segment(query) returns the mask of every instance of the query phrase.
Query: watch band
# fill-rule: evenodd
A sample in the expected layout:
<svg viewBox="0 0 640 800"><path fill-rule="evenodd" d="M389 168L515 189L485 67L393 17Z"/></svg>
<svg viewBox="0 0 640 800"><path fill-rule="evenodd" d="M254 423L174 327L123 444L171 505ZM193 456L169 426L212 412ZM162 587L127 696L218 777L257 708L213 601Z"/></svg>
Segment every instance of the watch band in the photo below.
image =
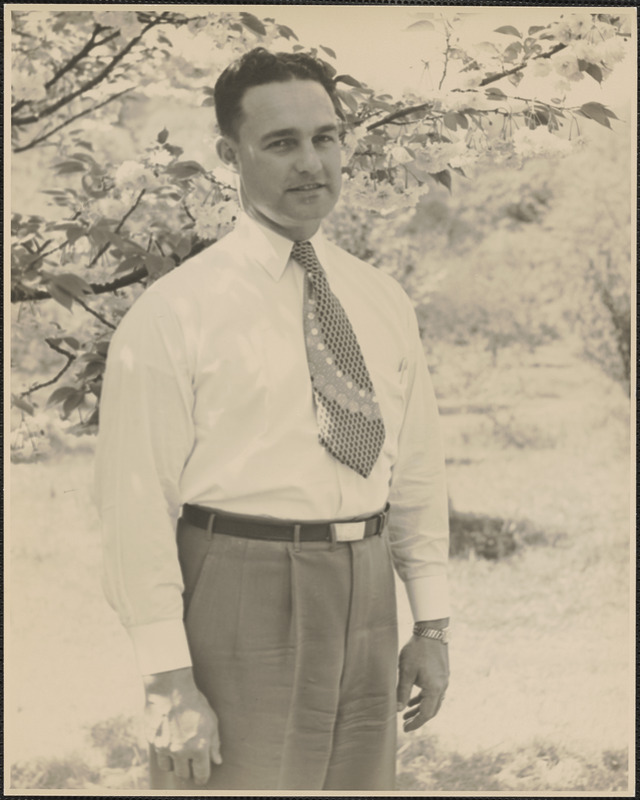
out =
<svg viewBox="0 0 640 800"><path fill-rule="evenodd" d="M425 627L415 623L413 629L413 634L425 638L437 640L446 645L449 641L449 628L437 629Z"/></svg>

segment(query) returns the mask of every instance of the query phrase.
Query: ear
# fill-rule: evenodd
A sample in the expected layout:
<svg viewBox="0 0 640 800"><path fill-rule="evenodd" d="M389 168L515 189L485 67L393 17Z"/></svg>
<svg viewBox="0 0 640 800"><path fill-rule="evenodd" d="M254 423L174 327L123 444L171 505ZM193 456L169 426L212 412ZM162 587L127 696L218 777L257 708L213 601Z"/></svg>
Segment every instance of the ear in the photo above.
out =
<svg viewBox="0 0 640 800"><path fill-rule="evenodd" d="M224 165L237 172L237 156L235 143L227 137L221 137L216 143L216 152Z"/></svg>

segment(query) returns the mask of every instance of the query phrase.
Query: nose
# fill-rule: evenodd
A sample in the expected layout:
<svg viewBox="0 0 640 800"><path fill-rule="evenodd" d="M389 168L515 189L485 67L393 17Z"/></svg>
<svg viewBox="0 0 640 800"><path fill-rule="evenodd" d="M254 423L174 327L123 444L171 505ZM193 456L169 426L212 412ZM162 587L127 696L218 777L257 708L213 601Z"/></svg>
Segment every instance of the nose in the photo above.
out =
<svg viewBox="0 0 640 800"><path fill-rule="evenodd" d="M309 141L301 144L296 161L295 165L298 172L315 174L322 169L322 162L313 142Z"/></svg>

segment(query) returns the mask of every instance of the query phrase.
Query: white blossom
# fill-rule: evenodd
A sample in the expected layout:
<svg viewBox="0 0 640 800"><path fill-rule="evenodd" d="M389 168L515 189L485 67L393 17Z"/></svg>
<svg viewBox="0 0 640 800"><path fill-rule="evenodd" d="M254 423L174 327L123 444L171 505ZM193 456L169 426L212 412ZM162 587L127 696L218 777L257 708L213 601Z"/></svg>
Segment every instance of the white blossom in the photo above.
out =
<svg viewBox="0 0 640 800"><path fill-rule="evenodd" d="M148 156L149 163L154 166L166 166L172 162L174 158L169 151L162 147L154 149Z"/></svg>
<svg viewBox="0 0 640 800"><path fill-rule="evenodd" d="M553 65L556 73L570 80L579 80L583 77L578 65L578 60L575 55L562 51L553 58Z"/></svg>
<svg viewBox="0 0 640 800"><path fill-rule="evenodd" d="M533 77L539 77L537 78L545 77L550 74L552 70L552 66L549 61L549 59L544 59L540 58L535 60L530 64L529 71Z"/></svg>
<svg viewBox="0 0 640 800"><path fill-rule="evenodd" d="M141 189L146 185L145 167L138 162L129 160L123 162L116 171L115 176L115 184L118 189L123 190L135 187Z"/></svg>
<svg viewBox="0 0 640 800"><path fill-rule="evenodd" d="M586 36L593 26L593 22L591 14L586 12L572 14L568 20L569 29L572 36L575 37L582 37Z"/></svg>
<svg viewBox="0 0 640 800"><path fill-rule="evenodd" d="M513 137L514 148L517 153L522 156L545 156L564 155L571 151L571 144L567 141L553 134L545 127L540 126L532 130L527 128L521 128L514 132Z"/></svg>

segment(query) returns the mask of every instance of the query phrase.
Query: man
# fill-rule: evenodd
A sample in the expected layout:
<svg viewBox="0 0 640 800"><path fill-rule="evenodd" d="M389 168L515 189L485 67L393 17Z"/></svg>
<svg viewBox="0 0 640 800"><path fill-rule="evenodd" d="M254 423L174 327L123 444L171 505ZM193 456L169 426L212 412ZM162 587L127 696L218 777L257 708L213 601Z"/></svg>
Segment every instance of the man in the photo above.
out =
<svg viewBox="0 0 640 800"><path fill-rule="evenodd" d="M111 344L102 397L97 479L105 545L106 591L131 636L146 690L153 788L272 790L391 790L394 783L397 711L405 708L405 730L414 730L438 712L448 680L446 559L448 544L447 502L436 406L411 303L394 280L324 240L318 228L338 199L341 183L340 127L334 86L322 63L304 54L272 54L258 47L223 72L215 87L220 159L237 173L243 212L234 231L151 286L125 316ZM402 651L396 697L397 630L392 562L406 586L416 623L413 635ZM421 692L409 700L414 684Z"/></svg>

